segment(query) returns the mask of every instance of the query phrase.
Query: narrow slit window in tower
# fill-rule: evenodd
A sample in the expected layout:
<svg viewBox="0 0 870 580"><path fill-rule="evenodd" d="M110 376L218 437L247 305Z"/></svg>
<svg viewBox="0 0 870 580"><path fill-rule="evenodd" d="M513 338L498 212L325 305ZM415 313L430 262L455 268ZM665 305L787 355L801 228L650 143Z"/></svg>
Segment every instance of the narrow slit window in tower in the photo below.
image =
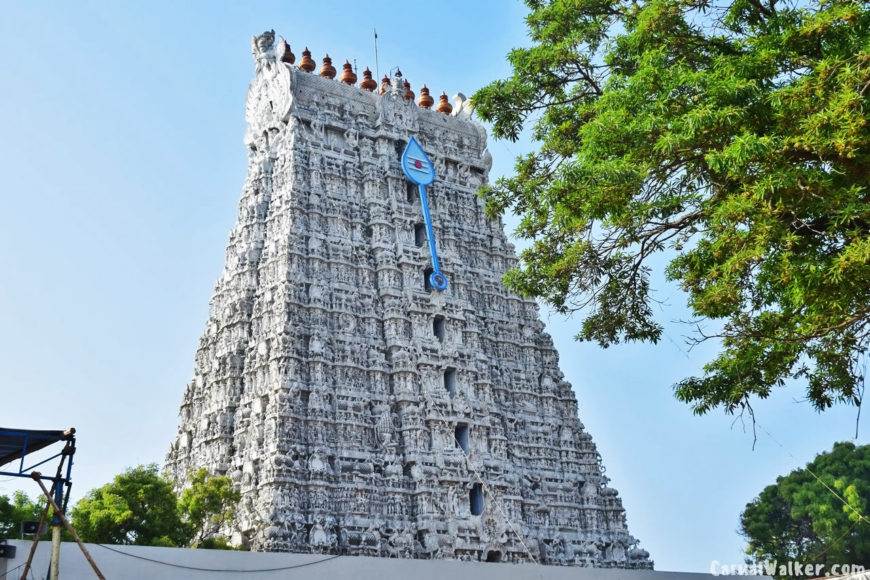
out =
<svg viewBox="0 0 870 580"><path fill-rule="evenodd" d="M429 267L424 270L423 275L424 289L428 292L432 292L432 287L430 281L430 275L434 272L433 268Z"/></svg>
<svg viewBox="0 0 870 580"><path fill-rule="evenodd" d="M445 320L444 316L438 315L433 318L433 335L440 341L444 341L445 327Z"/></svg>
<svg viewBox="0 0 870 580"><path fill-rule="evenodd" d="M458 423L455 429L455 443L456 447L461 449L467 453L469 449L469 425L464 423Z"/></svg>
<svg viewBox="0 0 870 580"><path fill-rule="evenodd" d="M417 223L414 227L414 235L415 245L418 247L422 247L426 244L427 238L425 226L423 223Z"/></svg>
<svg viewBox="0 0 870 580"><path fill-rule="evenodd" d="M410 182L408 182L406 186L407 203L414 204L418 198L418 190L416 185Z"/></svg>
<svg viewBox="0 0 870 580"><path fill-rule="evenodd" d="M456 368L447 368L444 373L444 387L451 397L453 397L455 393L456 383Z"/></svg>
<svg viewBox="0 0 870 580"><path fill-rule="evenodd" d="M470 510L472 515L482 515L484 508L484 495L481 483L475 483L470 490Z"/></svg>

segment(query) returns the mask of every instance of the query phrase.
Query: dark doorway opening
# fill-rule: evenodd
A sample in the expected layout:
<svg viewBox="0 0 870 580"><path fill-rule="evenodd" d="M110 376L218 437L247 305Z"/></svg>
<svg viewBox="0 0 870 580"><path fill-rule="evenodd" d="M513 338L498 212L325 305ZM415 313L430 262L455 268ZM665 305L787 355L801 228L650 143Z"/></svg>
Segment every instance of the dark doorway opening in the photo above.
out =
<svg viewBox="0 0 870 580"><path fill-rule="evenodd" d="M456 384L456 368L447 368L444 373L444 386L447 391L452 398L455 394Z"/></svg>
<svg viewBox="0 0 870 580"><path fill-rule="evenodd" d="M438 315L433 318L433 333L436 338L440 341L444 341L445 325L445 320L444 316Z"/></svg>
<svg viewBox="0 0 870 580"><path fill-rule="evenodd" d="M425 226L423 223L417 223L414 227L414 235L415 245L418 247L422 247L426 244L427 240L427 236Z"/></svg>
<svg viewBox="0 0 870 580"><path fill-rule="evenodd" d="M482 515L484 508L484 495L481 483L475 483L470 490L470 510L472 515Z"/></svg>
<svg viewBox="0 0 870 580"><path fill-rule="evenodd" d="M456 447L460 448L467 453L469 449L469 425L464 423L458 423L455 429L455 443Z"/></svg>

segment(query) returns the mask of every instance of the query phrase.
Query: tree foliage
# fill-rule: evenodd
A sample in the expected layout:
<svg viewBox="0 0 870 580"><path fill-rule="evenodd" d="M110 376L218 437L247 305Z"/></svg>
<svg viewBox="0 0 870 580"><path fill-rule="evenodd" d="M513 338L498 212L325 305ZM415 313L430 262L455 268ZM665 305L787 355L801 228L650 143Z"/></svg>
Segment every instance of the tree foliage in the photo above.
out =
<svg viewBox="0 0 870 580"><path fill-rule="evenodd" d="M583 315L578 338L606 346L623 341L658 341L663 329L653 316L650 274L658 254L669 258L666 275L686 292L699 329L694 340L720 339L722 348L700 376L687 378L676 385L677 396L700 414L720 406L733 413L792 379L805 380L809 401L820 410L837 403L860 404L863 359L870 333L870 200L868 194L870 155L867 114L870 80L870 9L860 0L828 0L792 3L775 0L734 0L716 4L702 0L527 0L530 46L509 52L512 75L480 89L473 98L479 116L492 123L495 136L515 140L530 126L538 150L517 159L515 174L481 190L492 216L511 209L522 218L517 233L531 242L518 267L507 273L506 284L524 295L541 298L560 312Z"/></svg>
<svg viewBox="0 0 870 580"><path fill-rule="evenodd" d="M827 571L834 564L855 564L866 565L870 560L870 522L866 515L870 506L870 445L856 447L853 443L836 443L831 452L820 454L804 468L778 478L775 484L765 488L758 497L748 504L741 518L741 531L748 541L747 552L755 562L792 561L824 565Z"/></svg>
<svg viewBox="0 0 870 580"><path fill-rule="evenodd" d="M226 539L220 536L221 529L231 520L239 496L227 476L211 476L204 468L192 474L190 486L177 496L170 481L161 476L155 464L130 469L115 477L112 482L93 490L72 509L72 524L83 540L88 542L139 545L206 547L224 549L232 548Z"/></svg>
<svg viewBox="0 0 870 580"><path fill-rule="evenodd" d="M231 480L225 476L211 476L204 467L192 473L190 486L182 491L178 503L178 507L193 535L190 545L197 547L226 549L230 546L220 534L231 522L235 512L235 508L240 498L240 493L233 488Z"/></svg>
<svg viewBox="0 0 870 580"><path fill-rule="evenodd" d="M190 538L189 529L184 523L177 507L177 499L171 484L160 475L156 464L132 468L116 476L111 482L91 491L75 505L72 511L72 524L83 540L89 542L131 545L185 546Z"/></svg>
<svg viewBox="0 0 870 580"><path fill-rule="evenodd" d="M19 491L15 491L11 499L5 495L0 495L0 539L15 538L19 537L21 530L21 523L28 521L39 521L45 505L40 505L38 501L31 500L24 492Z"/></svg>

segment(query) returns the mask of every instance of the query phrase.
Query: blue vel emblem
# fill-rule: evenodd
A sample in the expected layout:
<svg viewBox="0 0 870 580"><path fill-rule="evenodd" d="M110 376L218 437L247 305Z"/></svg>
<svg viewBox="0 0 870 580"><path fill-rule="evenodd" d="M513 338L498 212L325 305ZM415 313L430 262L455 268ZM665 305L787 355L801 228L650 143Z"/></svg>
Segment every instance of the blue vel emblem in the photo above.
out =
<svg viewBox="0 0 870 580"><path fill-rule="evenodd" d="M435 172L433 164L415 138L411 136L401 158L401 165L407 179L418 186L419 193L432 263L433 272L429 275L429 282L433 288L439 291L444 291L448 286L448 278L441 272L439 262L426 189L435 179Z"/></svg>

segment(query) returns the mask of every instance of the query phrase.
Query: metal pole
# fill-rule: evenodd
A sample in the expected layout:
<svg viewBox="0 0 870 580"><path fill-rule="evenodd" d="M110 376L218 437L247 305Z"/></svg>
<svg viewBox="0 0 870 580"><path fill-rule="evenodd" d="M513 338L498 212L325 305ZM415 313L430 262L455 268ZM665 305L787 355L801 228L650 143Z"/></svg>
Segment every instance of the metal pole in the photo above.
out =
<svg viewBox="0 0 870 580"><path fill-rule="evenodd" d="M50 576L51 580L59 580L60 551L61 549L61 525L52 525L52 534L51 565L51 574Z"/></svg>
<svg viewBox="0 0 870 580"><path fill-rule="evenodd" d="M59 517L60 510L59 510L52 519L52 543L50 573L50 580L59 580L60 555L61 549L61 523ZM63 503L64 491L64 487L60 480L56 480L53 490L54 500L55 505L59 506ZM67 455L63 455L61 459L61 463L59 467L57 476L59 477L62 471L63 463Z"/></svg>
<svg viewBox="0 0 870 580"><path fill-rule="evenodd" d="M24 570L21 574L21 580L25 580L30 571L30 567L33 563L33 556L36 555L36 547L39 543L39 538L42 534L42 527L48 519L48 513L51 508L51 501L45 502L45 508L42 512L42 516L39 519L39 525L36 529L36 533L33 537L33 542L30 546L30 552L27 556L27 561L24 565ZM62 455L60 461L57 465L57 475L51 483L51 493L56 494L61 485L61 480L60 475L63 471L63 463L66 459L66 455ZM52 572L50 567L45 579L48 580L48 575ZM52 555L54 555L54 544L52 543ZM54 542L54 538L52 535L52 542Z"/></svg>
<svg viewBox="0 0 870 580"><path fill-rule="evenodd" d="M446 276L442 273L437 252L435 237L429 206L426 186L422 184L418 184L418 188L427 236L427 239L430 252L433 271L430 277L430 283L432 287L439 291L443 291L447 289L448 283Z"/></svg>
<svg viewBox="0 0 870 580"><path fill-rule="evenodd" d="M377 29L373 29L374 35L374 50L375 56L376 72L376 76L379 80L380 76L379 73L378 50L377 43L378 45L378 36L376 30ZM380 82L380 80L377 81Z"/></svg>
<svg viewBox="0 0 870 580"><path fill-rule="evenodd" d="M67 442L64 449L64 454L68 459L66 473L66 478L64 484L66 488L62 506L65 514L70 496L72 483L71 476L71 472L73 465L73 457L76 451L75 444L75 436L74 438L75 429L72 428L66 432L70 434L70 438Z"/></svg>
<svg viewBox="0 0 870 580"><path fill-rule="evenodd" d="M78 545L84 556L91 566L97 576L101 580L106 580L102 573L88 551L71 525L68 520L52 497L51 493L47 490L41 480L41 474L38 472L33 472L30 477L35 480L50 503L60 521L72 536Z"/></svg>
<svg viewBox="0 0 870 580"><path fill-rule="evenodd" d="M50 507L50 503L47 502L40 519L37 531L35 535L21 575L21 580L26 580L31 567L33 558L35 554L37 546L39 542L42 528L45 523L46 522Z"/></svg>

